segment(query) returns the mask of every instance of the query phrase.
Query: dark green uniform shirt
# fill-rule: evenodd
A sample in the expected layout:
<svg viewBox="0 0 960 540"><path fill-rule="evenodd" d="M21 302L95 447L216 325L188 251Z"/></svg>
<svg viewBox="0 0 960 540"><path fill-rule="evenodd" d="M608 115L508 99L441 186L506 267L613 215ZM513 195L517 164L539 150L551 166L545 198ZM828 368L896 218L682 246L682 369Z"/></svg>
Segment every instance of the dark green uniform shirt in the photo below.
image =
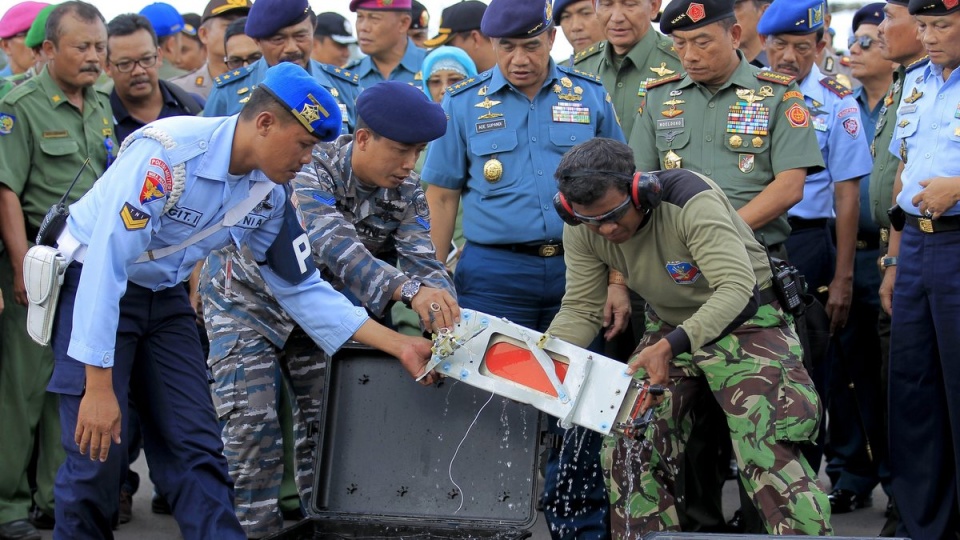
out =
<svg viewBox="0 0 960 540"><path fill-rule="evenodd" d="M49 208L61 198L81 168L85 158L90 157L89 166L84 169L68 200L72 202L80 198L104 172L108 163L108 151L114 156L118 148L113 131L112 115L108 96L91 87L84 90L84 103L82 112L72 105L45 68L41 73L15 88L0 101L0 182L19 195L27 222L33 227L38 227Z"/></svg>
<svg viewBox="0 0 960 540"><path fill-rule="evenodd" d="M871 152L874 158L874 162L870 177L869 196L873 220L881 227L890 228L890 223L887 211L893 204L893 190L896 173L900 160L888 151L895 128L898 104L900 103L903 89L903 82L907 72L926 64L930 58L926 56L906 67L900 65L894 73L893 81L888 93L884 100L871 146Z"/></svg>
<svg viewBox="0 0 960 540"><path fill-rule="evenodd" d="M762 71L748 63L739 52L740 64L730 78L715 93L686 76L675 75L648 83L647 96L629 139L639 171L681 167L701 173L713 179L723 190L735 208L740 209L752 200L783 171L794 169L822 169L824 163L803 97L792 78L775 72ZM785 214L757 230L769 245L784 242L790 231Z"/></svg>
<svg viewBox="0 0 960 540"><path fill-rule="evenodd" d="M651 28L641 40L621 59L617 59L612 46L606 41L593 45L574 56L575 67L579 70L597 75L612 98L613 107L619 118L624 135L629 136L636 116L645 95L645 85L647 81L683 72L681 63L675 51L671 40Z"/></svg>

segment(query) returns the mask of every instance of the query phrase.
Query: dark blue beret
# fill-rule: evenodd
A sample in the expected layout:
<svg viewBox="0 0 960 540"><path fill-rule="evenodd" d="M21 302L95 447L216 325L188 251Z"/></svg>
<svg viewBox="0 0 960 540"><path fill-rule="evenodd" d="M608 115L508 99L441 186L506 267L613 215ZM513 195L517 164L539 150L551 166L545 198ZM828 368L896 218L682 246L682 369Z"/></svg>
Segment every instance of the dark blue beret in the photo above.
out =
<svg viewBox="0 0 960 540"><path fill-rule="evenodd" d="M569 5L580 0L555 0L553 7L553 21L555 25L559 25L561 16L563 12Z"/></svg>
<svg viewBox="0 0 960 540"><path fill-rule="evenodd" d="M256 0L250 9L245 27L245 33L250 37L256 39L265 39L274 35L284 28L300 23L309 16L309 5L307 0Z"/></svg>
<svg viewBox="0 0 960 540"><path fill-rule="evenodd" d="M300 66L290 62L281 62L267 70L264 78L259 86L268 92L290 110L290 111L310 133L324 141L331 141L337 138L341 132L342 118L339 106L334 97Z"/></svg>
<svg viewBox="0 0 960 540"><path fill-rule="evenodd" d="M503 38L529 38L534 37L546 31L553 24L553 0L491 0L483 16L481 23L481 33L488 37Z"/></svg>
<svg viewBox="0 0 960 540"><path fill-rule="evenodd" d="M863 24L879 25L884 19L884 10L885 2L875 2L866 5L857 10L854 15L852 21L852 28L854 32Z"/></svg>
<svg viewBox="0 0 960 540"><path fill-rule="evenodd" d="M734 0L672 0L664 9L660 19L661 32L669 34L676 30L684 31L691 30L734 16Z"/></svg>
<svg viewBox="0 0 960 540"><path fill-rule="evenodd" d="M437 139L446 132L447 120L446 115L441 106L435 103L418 87L398 81L384 81L364 90L357 99L356 106L357 114L372 131L388 139L405 144L421 144Z"/></svg>
<svg viewBox="0 0 960 540"><path fill-rule="evenodd" d="M817 31L824 27L824 18L826 11L824 0L774 0L760 18L757 27L757 32L762 35L793 34L809 34Z"/></svg>
<svg viewBox="0 0 960 540"><path fill-rule="evenodd" d="M960 0L909 0L908 6L908 10L911 15L943 15L955 12L960 8Z"/></svg>

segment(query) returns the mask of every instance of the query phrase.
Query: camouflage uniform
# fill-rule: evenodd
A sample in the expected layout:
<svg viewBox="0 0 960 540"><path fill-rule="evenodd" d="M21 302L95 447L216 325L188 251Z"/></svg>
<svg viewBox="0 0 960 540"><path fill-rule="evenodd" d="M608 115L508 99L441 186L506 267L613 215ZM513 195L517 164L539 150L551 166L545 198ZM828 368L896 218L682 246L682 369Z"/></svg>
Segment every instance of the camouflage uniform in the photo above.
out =
<svg viewBox="0 0 960 540"><path fill-rule="evenodd" d="M235 487L236 511L247 534L255 538L280 529L282 520L277 501L283 470L282 434L277 416L278 382L286 380L293 396L297 466L296 479L302 500L308 500L313 486L313 449L309 440L318 425L326 355L311 343L291 319L271 297L249 252L230 247L210 255L200 281L211 351L208 361L214 376L213 398L223 426L222 436ZM360 185L351 170L352 136L343 136L333 143L316 145L313 153L314 163L305 167L292 182L294 203L305 222L318 269L336 287L360 301L375 316L382 316L391 305L392 293L413 275L427 286L442 288L455 295L449 275L436 257L429 235L429 214L419 179L413 176L397 189L370 188ZM404 273L390 265L399 261Z"/></svg>

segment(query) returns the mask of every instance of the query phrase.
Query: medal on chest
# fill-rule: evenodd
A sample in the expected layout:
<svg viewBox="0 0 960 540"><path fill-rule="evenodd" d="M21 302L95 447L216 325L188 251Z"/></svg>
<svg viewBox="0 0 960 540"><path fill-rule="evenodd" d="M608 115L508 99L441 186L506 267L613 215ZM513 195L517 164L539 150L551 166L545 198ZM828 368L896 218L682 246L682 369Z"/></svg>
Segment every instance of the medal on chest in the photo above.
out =
<svg viewBox="0 0 960 540"><path fill-rule="evenodd" d="M770 116L770 108L759 102L767 97L765 92L756 95L752 89L737 89L738 101L729 107L728 111L726 132L735 134L764 136L768 135L768 131Z"/></svg>

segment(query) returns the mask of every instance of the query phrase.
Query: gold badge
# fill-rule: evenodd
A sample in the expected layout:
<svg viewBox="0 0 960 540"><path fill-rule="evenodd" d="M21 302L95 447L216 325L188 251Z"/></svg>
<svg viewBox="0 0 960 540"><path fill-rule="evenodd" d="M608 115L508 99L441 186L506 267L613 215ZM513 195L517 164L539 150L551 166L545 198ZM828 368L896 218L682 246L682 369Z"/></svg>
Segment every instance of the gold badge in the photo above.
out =
<svg viewBox="0 0 960 540"><path fill-rule="evenodd" d="M488 97L486 97L482 102L475 104L475 107L483 108L487 110L487 112L477 118L481 120L497 118L504 115L500 113L495 113L490 111L491 108L501 103L501 101L492 100Z"/></svg>
<svg viewBox="0 0 960 540"><path fill-rule="evenodd" d="M732 135L729 139L729 143L732 147L737 148L739 148L743 143L743 142L742 138L738 135Z"/></svg>
<svg viewBox="0 0 960 540"><path fill-rule="evenodd" d="M567 77L563 77L560 81L561 85L565 88L571 88L573 85L571 80Z"/></svg>
<svg viewBox="0 0 960 540"><path fill-rule="evenodd" d="M671 150L664 156L664 169L677 169L681 168L682 164L682 158L677 154Z"/></svg>
<svg viewBox="0 0 960 540"><path fill-rule="evenodd" d="M903 99L904 102L912 104L918 100L923 96L923 92L919 92L915 86L911 92L911 94Z"/></svg>
<svg viewBox="0 0 960 540"><path fill-rule="evenodd" d="M771 86L765 85L760 88L757 95L765 98L774 96L774 92Z"/></svg>
<svg viewBox="0 0 960 540"><path fill-rule="evenodd" d="M478 95L481 96L486 96L488 91L488 87L489 86L485 85L478 90Z"/></svg>
<svg viewBox="0 0 960 540"><path fill-rule="evenodd" d="M666 67L666 62L661 62L660 67L658 68L650 67L649 69L660 77L664 77L670 75L672 75L676 72L673 70L671 70Z"/></svg>
<svg viewBox="0 0 960 540"><path fill-rule="evenodd" d="M336 88L333 88L329 89L329 91L332 96L336 98L340 96L339 92Z"/></svg>
<svg viewBox="0 0 960 540"><path fill-rule="evenodd" d="M241 87L237 92L238 95L241 95L246 93L250 90L249 89L248 87Z"/></svg>
<svg viewBox="0 0 960 540"><path fill-rule="evenodd" d="M898 124L897 123L898 127L903 128L909 125L910 123L910 121L906 119L903 120L901 120Z"/></svg>
<svg viewBox="0 0 960 540"><path fill-rule="evenodd" d="M901 139L900 142L899 154L900 154L901 161L905 164L907 163L907 149L905 139Z"/></svg>
<svg viewBox="0 0 960 540"><path fill-rule="evenodd" d="M754 89L738 89L736 91L737 97L751 105L754 103L763 100L766 96L759 95L755 94Z"/></svg>
<svg viewBox="0 0 960 540"><path fill-rule="evenodd" d="M763 139L762 138L758 136L759 137L754 137L751 142L752 142L752 146L755 148L759 148L762 147L763 143Z"/></svg>
<svg viewBox="0 0 960 540"><path fill-rule="evenodd" d="M683 113L683 110L677 109L677 105L684 104L686 101L674 98L663 103L665 105L670 106L670 109L662 111L661 110L661 114L669 118L675 117Z"/></svg>
<svg viewBox="0 0 960 540"><path fill-rule="evenodd" d="M491 183L496 183L502 178L503 168L502 164L497 158L490 158L484 165L483 170L484 178Z"/></svg>

